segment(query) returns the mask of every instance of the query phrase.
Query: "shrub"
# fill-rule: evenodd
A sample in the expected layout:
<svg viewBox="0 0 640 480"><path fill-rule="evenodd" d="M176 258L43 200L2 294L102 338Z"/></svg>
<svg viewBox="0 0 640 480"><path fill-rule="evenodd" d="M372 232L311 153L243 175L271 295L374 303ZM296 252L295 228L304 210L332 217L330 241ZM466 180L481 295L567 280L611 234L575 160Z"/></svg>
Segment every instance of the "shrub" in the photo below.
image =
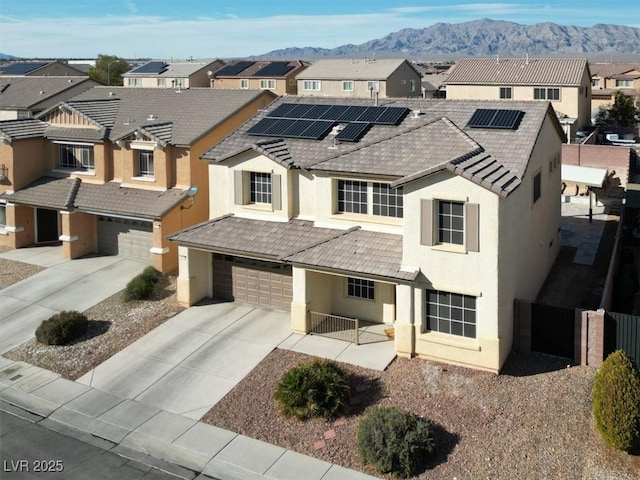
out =
<svg viewBox="0 0 640 480"><path fill-rule="evenodd" d="M43 321L36 330L35 335L38 342L49 345L64 345L85 334L88 326L88 319L82 313L75 311L63 311Z"/></svg>
<svg viewBox="0 0 640 480"><path fill-rule="evenodd" d="M278 385L275 396L284 415L303 419L321 416L325 418L330 418L342 412L350 390L346 374L335 362L324 360L318 360L303 364L292 368L284 374Z"/></svg>
<svg viewBox="0 0 640 480"><path fill-rule="evenodd" d="M601 366L595 376L593 388L593 412L597 429L605 442L611 447L629 452L638 449L640 445L640 373L634 362L621 349L610 354Z"/></svg>
<svg viewBox="0 0 640 480"><path fill-rule="evenodd" d="M153 291L154 285L159 280L159 273L152 267L147 267L139 274L127 283L125 290L125 301L148 299Z"/></svg>
<svg viewBox="0 0 640 480"><path fill-rule="evenodd" d="M357 434L357 446L359 454L365 464L373 464L380 473L391 473L404 477L414 476L424 469L435 448L435 441L432 427L429 421L400 410L394 407L374 407L359 424Z"/></svg>

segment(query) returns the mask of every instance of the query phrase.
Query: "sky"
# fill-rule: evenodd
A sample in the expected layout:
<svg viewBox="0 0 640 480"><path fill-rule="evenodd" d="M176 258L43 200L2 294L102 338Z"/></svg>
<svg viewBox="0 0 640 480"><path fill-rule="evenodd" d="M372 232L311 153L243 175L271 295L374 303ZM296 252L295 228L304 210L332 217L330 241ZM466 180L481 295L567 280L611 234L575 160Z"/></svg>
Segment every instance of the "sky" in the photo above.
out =
<svg viewBox="0 0 640 480"><path fill-rule="evenodd" d="M631 0L619 3L599 0L548 1L524 0L479 3L460 0L350 0L90 0L0 0L0 53L29 58L95 58L99 53L127 58L189 59L248 57L287 47L315 47L332 48L346 44L359 44L405 28L424 28L438 22L459 23L485 18L510 21L525 25L544 22L589 27L599 23L606 23L640 27L640 13L639 0Z"/></svg>

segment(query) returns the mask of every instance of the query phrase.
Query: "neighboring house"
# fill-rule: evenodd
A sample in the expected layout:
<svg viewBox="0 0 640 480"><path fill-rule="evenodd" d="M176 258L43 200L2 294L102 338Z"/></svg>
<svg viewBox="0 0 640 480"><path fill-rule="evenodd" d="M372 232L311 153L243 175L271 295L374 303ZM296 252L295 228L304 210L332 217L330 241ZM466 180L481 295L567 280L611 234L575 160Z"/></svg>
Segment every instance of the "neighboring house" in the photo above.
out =
<svg viewBox="0 0 640 480"><path fill-rule="evenodd" d="M446 73L428 74L423 75L421 85L423 98L441 99L446 98L446 91L445 84L449 74Z"/></svg>
<svg viewBox="0 0 640 480"><path fill-rule="evenodd" d="M269 90L279 95L297 95L297 89L296 76L307 67L308 63L300 61L265 61L241 60L229 64L214 72L213 77L213 88L232 89L254 89Z"/></svg>
<svg viewBox="0 0 640 480"><path fill-rule="evenodd" d="M282 97L202 156L209 163L211 220L175 233L168 238L179 244L178 300L188 306L206 297L242 301L290 311L293 331L308 332L329 315L365 320L395 328L395 349L402 356L419 356L496 372L500 370L512 347L515 298L534 301L560 249L560 153L564 133L549 103L428 100L381 101L377 107L371 99Z"/></svg>
<svg viewBox="0 0 640 480"><path fill-rule="evenodd" d="M204 61L198 61L194 60L181 62L150 61L131 70L122 74L123 84L127 87L184 89L198 87L210 87L210 79L213 72L225 64L222 60Z"/></svg>
<svg viewBox="0 0 640 480"><path fill-rule="evenodd" d="M94 252L122 255L148 262L163 273L177 269L177 246L164 239L170 233L208 218L208 188L207 166L198 158L208 149L272 101L274 97L270 92L248 91L217 91L207 88L177 91L166 89L134 89L122 87L97 87L41 113L38 118L0 122L0 168L4 173L0 182L0 244L16 248L41 243L62 241L64 258L76 258Z"/></svg>
<svg viewBox="0 0 640 480"><path fill-rule="evenodd" d="M620 91L624 94L633 99L635 106L640 108L640 64L612 64L590 63L590 67L592 82L592 114L595 116L600 107L607 107L615 102L614 95L616 91Z"/></svg>
<svg viewBox="0 0 640 480"><path fill-rule="evenodd" d="M65 101L95 86L102 84L86 76L65 76L61 77L45 76L4 77L0 76L0 120L6 120L32 117L52 106L60 102Z"/></svg>
<svg viewBox="0 0 640 480"><path fill-rule="evenodd" d="M576 137L576 133L591 125L591 76L586 58L503 58L468 58L459 60L449 72L449 76L446 82L446 99L464 99L518 101L529 100L550 101L562 125L569 144Z"/></svg>
<svg viewBox="0 0 640 480"><path fill-rule="evenodd" d="M60 61L30 61L28 62L8 62L0 66L0 77L5 76L87 76L87 73L81 70Z"/></svg>
<svg viewBox="0 0 640 480"><path fill-rule="evenodd" d="M399 97L403 98L412 97L421 97L421 73L406 59L329 59L317 61L296 77L298 85L298 94L308 96L353 97L374 97L378 98Z"/></svg>

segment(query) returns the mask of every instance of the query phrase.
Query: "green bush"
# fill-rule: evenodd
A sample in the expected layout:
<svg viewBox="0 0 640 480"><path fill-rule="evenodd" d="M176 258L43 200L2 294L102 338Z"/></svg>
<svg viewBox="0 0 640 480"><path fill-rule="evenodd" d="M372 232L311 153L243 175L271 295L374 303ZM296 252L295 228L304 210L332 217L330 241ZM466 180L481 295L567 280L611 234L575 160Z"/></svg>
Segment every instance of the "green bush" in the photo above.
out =
<svg viewBox="0 0 640 480"><path fill-rule="evenodd" d="M154 290L154 285L159 279L159 273L152 267L146 267L143 271L131 280L126 286L124 295L125 301L140 300L148 299Z"/></svg>
<svg viewBox="0 0 640 480"><path fill-rule="evenodd" d="M330 418L342 412L350 391L346 374L335 362L324 360L318 360L303 364L292 368L284 374L278 385L275 395L283 414L301 419L321 416L325 418Z"/></svg>
<svg viewBox="0 0 640 480"><path fill-rule="evenodd" d="M357 437L357 446L359 454L365 464L373 464L380 473L391 473L404 477L416 476L425 467L435 448L435 441L432 427L429 421L392 407L376 407L370 411L358 426Z"/></svg>
<svg viewBox="0 0 640 480"><path fill-rule="evenodd" d="M43 321L36 330L35 335L38 342L49 345L64 345L85 334L88 326L88 320L82 313L75 311L63 311Z"/></svg>
<svg viewBox="0 0 640 480"><path fill-rule="evenodd" d="M640 447L640 373L634 362L621 349L610 354L601 366L595 376L593 388L593 411L597 428L604 441L611 447L629 452L636 450Z"/></svg>

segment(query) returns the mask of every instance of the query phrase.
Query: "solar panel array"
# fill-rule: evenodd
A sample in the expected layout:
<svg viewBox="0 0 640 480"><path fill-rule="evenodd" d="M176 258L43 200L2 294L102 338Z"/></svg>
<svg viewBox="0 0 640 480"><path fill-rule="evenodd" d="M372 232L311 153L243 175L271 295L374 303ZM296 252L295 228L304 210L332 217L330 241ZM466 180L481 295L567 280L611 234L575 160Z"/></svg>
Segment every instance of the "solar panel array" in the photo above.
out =
<svg viewBox="0 0 640 480"><path fill-rule="evenodd" d="M239 61L234 64L225 66L215 72L215 76L234 76L238 74L246 69L255 63L254 61Z"/></svg>
<svg viewBox="0 0 640 480"><path fill-rule="evenodd" d="M247 131L248 134L259 136L272 136L288 138L297 138L318 140L327 134L336 123L348 123L348 125L335 136L336 140L341 141L353 142L357 141L374 125L397 125L409 112L409 108L399 107L357 106L340 105L296 104L283 103Z"/></svg>
<svg viewBox="0 0 640 480"><path fill-rule="evenodd" d="M270 63L253 74L253 76L258 77L279 76L283 76L290 71L296 66L292 65L289 65L289 62L283 61L278 61Z"/></svg>
<svg viewBox="0 0 640 480"><path fill-rule="evenodd" d="M131 71L130 73L135 74L159 74L164 72L169 67L166 63L162 61L151 61Z"/></svg>
<svg viewBox="0 0 640 480"><path fill-rule="evenodd" d="M467 125L468 127L475 128L511 129L515 130L517 129L524 114L521 110L510 110L488 109L477 109L472 116Z"/></svg>
<svg viewBox="0 0 640 480"><path fill-rule="evenodd" d="M21 62L7 65L0 67L0 72L7 75L22 75L47 65L47 62Z"/></svg>

